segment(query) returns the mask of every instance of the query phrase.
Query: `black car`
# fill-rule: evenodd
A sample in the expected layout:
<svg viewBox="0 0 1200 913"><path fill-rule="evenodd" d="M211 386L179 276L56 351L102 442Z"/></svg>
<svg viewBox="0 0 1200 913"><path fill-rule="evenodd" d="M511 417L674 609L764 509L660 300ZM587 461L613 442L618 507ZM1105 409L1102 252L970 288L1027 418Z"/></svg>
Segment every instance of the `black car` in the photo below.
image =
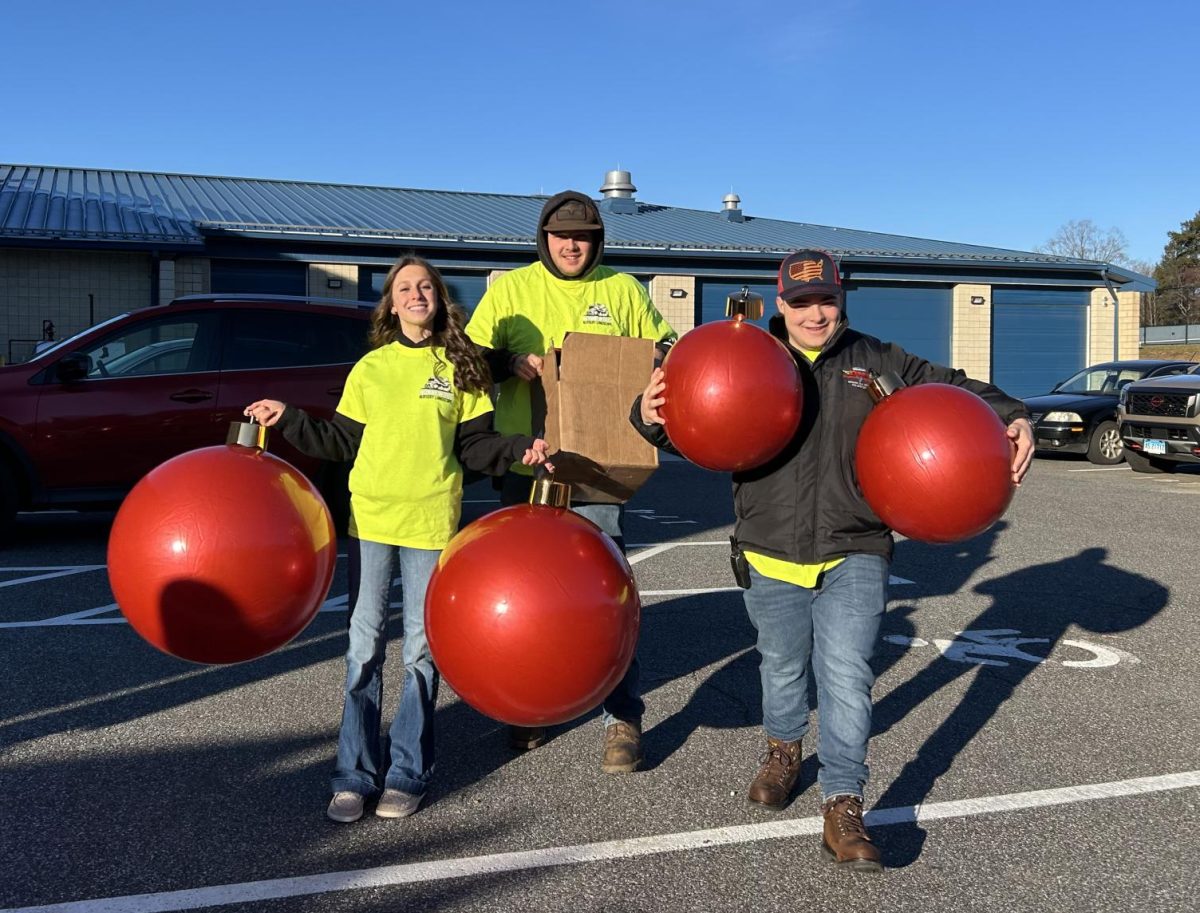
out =
<svg viewBox="0 0 1200 913"><path fill-rule="evenodd" d="M1181 374L1198 365L1194 362L1140 359L1108 362L1090 366L1057 385L1050 393L1024 399L1033 423L1036 450L1040 452L1064 452L1086 454L1091 463L1114 464L1124 460L1123 446L1117 423L1117 405L1121 390L1132 382L1146 378Z"/></svg>

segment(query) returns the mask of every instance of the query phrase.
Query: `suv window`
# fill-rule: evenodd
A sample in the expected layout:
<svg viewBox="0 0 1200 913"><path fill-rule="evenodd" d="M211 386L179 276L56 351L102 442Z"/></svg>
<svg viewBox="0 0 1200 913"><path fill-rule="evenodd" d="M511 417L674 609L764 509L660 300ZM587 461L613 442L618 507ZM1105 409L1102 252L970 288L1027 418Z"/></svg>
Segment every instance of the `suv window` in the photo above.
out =
<svg viewBox="0 0 1200 913"><path fill-rule="evenodd" d="M216 316L209 314L189 314L142 321L126 327L81 350L92 359L92 367L88 377L95 378L183 373L215 370L215 360L209 340L212 334L203 331L215 326Z"/></svg>
<svg viewBox="0 0 1200 913"><path fill-rule="evenodd" d="M239 309L228 313L227 338L222 364L222 370L235 370L340 364L356 362L367 351L369 324L360 317L295 313L275 310Z"/></svg>

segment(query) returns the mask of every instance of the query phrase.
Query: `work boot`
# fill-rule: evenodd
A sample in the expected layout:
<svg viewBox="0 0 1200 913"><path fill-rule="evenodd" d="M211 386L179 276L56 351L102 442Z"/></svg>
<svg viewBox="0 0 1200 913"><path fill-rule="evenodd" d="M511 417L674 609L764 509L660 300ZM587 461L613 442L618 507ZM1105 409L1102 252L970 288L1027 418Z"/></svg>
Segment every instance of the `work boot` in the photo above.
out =
<svg viewBox="0 0 1200 913"><path fill-rule="evenodd" d="M542 727L531 727L509 726L509 742L512 749L518 751L527 751L537 748L546 741L546 729Z"/></svg>
<svg viewBox="0 0 1200 913"><path fill-rule="evenodd" d="M642 760L640 724L618 720L606 728L601 770L606 773L626 773L636 771L640 765Z"/></svg>
<svg viewBox="0 0 1200 913"><path fill-rule="evenodd" d="M869 872L881 872L882 868L880 852L872 842L863 822L862 799L851 795L841 795L827 799L821 807L824 823L822 848L825 855L840 867L854 871Z"/></svg>
<svg viewBox="0 0 1200 913"><path fill-rule="evenodd" d="M785 807L800 773L801 756L801 740L787 742L767 736L768 750L762 759L760 769L750 786L747 798L749 802L777 811Z"/></svg>

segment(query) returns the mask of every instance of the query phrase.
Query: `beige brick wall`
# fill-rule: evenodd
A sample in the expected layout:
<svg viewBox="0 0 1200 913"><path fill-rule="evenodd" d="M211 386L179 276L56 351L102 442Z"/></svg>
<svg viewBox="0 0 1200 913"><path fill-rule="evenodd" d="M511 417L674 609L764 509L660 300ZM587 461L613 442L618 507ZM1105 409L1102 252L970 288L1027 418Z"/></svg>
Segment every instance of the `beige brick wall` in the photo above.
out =
<svg viewBox="0 0 1200 913"><path fill-rule="evenodd" d="M1141 292L1117 292L1117 345L1114 353L1114 320L1112 296L1107 288L1092 289L1089 312L1089 364L1116 359L1134 359L1139 357L1140 345L1140 324Z"/></svg>
<svg viewBox="0 0 1200 913"><path fill-rule="evenodd" d="M179 297L195 294L207 294L211 289L209 260L205 258L189 257L171 259L161 259L159 266L159 302L165 304Z"/></svg>
<svg viewBox="0 0 1200 913"><path fill-rule="evenodd" d="M1118 292L1119 310L1118 324L1119 322L1119 359L1137 359L1140 354L1140 318L1143 293L1137 292Z"/></svg>
<svg viewBox="0 0 1200 913"><path fill-rule="evenodd" d="M953 287L952 314L951 366L963 370L969 377L983 381L991 381L992 298L990 285L960 284ZM983 304L971 304L971 298L983 298Z"/></svg>
<svg viewBox="0 0 1200 913"><path fill-rule="evenodd" d="M48 319L55 323L55 338L62 339L97 322L120 313L150 305L152 298L152 262L149 254L78 251L55 251L0 249L0 357L8 358L9 339L41 339L42 321ZM14 345L14 361L22 354L28 355L28 346ZM93 296L93 305L89 316L89 294Z"/></svg>
<svg viewBox="0 0 1200 913"><path fill-rule="evenodd" d="M207 258L195 257L180 257L175 260L175 284L174 297L196 294L206 294L211 292L211 275L210 262ZM163 297L164 302L171 300Z"/></svg>
<svg viewBox="0 0 1200 913"><path fill-rule="evenodd" d="M694 327L696 299L696 278L691 276L660 276L651 277L649 291L652 302L675 331L681 335ZM672 290L683 290L684 297L671 297Z"/></svg>
<svg viewBox="0 0 1200 913"><path fill-rule="evenodd" d="M358 300L358 276L359 268L357 264L344 264L314 263L308 267L308 293L313 296L351 300ZM340 288L329 288L329 279L342 282Z"/></svg>

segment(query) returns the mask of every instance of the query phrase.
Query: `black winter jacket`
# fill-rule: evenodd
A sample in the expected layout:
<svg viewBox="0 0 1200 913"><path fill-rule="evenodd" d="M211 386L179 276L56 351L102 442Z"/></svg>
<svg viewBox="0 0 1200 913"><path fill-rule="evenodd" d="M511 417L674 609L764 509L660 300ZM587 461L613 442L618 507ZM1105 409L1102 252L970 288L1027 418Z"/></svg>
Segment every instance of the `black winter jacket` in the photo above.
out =
<svg viewBox="0 0 1200 913"><path fill-rule="evenodd" d="M856 479L854 458L858 432L874 404L867 387L868 373L896 372L908 385L937 382L963 387L981 396L1006 424L1029 414L1022 403L990 384L968 378L962 371L946 368L910 354L898 346L858 332L843 324L831 339L814 365L789 345L804 384L802 418L796 435L778 456L760 468L732 474L737 541L744 549L800 564L814 564L857 553L878 554L890 559L894 542L890 531L865 502ZM675 453L663 426L642 424L638 397L631 412L631 422L648 441ZM770 320L770 332L787 345L786 331L781 317Z"/></svg>

